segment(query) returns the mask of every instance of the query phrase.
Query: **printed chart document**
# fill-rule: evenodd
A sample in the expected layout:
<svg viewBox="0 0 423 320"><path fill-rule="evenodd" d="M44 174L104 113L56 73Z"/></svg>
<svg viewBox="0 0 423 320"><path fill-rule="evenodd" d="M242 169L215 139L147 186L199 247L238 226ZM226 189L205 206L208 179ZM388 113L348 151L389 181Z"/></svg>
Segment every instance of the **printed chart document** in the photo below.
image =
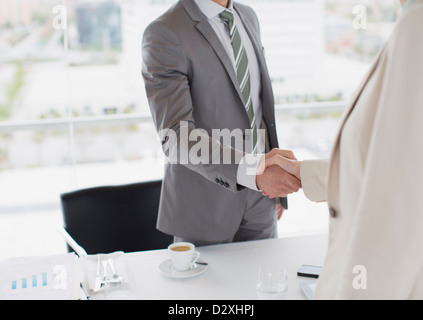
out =
<svg viewBox="0 0 423 320"><path fill-rule="evenodd" d="M14 258L0 264L0 300L67 300L78 299L80 296L79 285L80 287L80 274L77 256L73 253L67 254L44 257L36 257Z"/></svg>

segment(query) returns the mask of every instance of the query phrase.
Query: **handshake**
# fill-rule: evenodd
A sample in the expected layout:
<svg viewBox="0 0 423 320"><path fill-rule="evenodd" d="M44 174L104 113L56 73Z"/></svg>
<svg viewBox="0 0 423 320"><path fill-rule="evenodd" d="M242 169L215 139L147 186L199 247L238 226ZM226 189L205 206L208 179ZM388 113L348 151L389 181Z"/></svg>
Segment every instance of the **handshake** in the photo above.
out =
<svg viewBox="0 0 423 320"><path fill-rule="evenodd" d="M261 190L264 196L269 196L270 198L285 197L289 194L296 192L301 188L302 188L300 172L301 162L297 160L291 151L276 149L274 149L262 157L258 166L256 178L256 184L259 190Z"/></svg>

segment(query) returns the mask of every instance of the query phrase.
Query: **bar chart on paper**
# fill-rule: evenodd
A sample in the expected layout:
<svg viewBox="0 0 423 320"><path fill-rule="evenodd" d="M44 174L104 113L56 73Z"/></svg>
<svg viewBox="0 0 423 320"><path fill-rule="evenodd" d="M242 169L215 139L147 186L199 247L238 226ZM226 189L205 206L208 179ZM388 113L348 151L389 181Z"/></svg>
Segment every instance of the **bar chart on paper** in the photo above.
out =
<svg viewBox="0 0 423 320"><path fill-rule="evenodd" d="M0 300L5 299L34 300L51 300L72 299L73 277L75 262L75 256L69 255L56 256L40 258L22 258L14 259L0 265Z"/></svg>
<svg viewBox="0 0 423 320"><path fill-rule="evenodd" d="M31 276L15 280L12 280L11 287L12 290L18 290L18 286L22 289L27 289L29 286L33 288L36 288L40 286L45 287L47 287L48 283L47 278L47 272L42 272L42 273L31 275Z"/></svg>

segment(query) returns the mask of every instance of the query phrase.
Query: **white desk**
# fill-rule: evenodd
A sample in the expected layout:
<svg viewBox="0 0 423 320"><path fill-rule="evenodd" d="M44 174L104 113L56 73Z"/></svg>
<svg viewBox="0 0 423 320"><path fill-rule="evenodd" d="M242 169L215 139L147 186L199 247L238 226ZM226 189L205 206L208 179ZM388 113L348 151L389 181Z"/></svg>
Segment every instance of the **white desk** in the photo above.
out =
<svg viewBox="0 0 423 320"><path fill-rule="evenodd" d="M295 300L306 298L299 286L299 282L311 280L306 278L297 277L297 270L303 264L323 266L327 245L327 235L313 236L288 238L219 245L197 248L201 254L201 258L209 263L208 269L203 274L191 279L176 279L168 278L159 273L158 265L169 257L166 250L151 251L126 254L125 257L129 270L133 275L136 283L137 299L146 300L255 300L270 297L263 297L258 295L256 288L259 265L263 263L275 262L282 263L286 266L288 275L288 290L282 295L275 298Z"/></svg>

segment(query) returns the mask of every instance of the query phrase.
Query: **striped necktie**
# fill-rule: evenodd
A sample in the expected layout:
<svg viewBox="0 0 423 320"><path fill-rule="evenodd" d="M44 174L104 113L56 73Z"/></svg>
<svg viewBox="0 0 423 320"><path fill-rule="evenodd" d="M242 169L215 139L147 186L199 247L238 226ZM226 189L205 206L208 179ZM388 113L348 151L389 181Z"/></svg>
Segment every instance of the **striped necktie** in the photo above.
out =
<svg viewBox="0 0 423 320"><path fill-rule="evenodd" d="M248 57L239 32L236 26L233 13L226 10L219 14L222 20L226 23L228 27L235 59L237 77L249 119L253 136L252 153L256 153L258 144L257 128L255 118L251 94L251 87Z"/></svg>

